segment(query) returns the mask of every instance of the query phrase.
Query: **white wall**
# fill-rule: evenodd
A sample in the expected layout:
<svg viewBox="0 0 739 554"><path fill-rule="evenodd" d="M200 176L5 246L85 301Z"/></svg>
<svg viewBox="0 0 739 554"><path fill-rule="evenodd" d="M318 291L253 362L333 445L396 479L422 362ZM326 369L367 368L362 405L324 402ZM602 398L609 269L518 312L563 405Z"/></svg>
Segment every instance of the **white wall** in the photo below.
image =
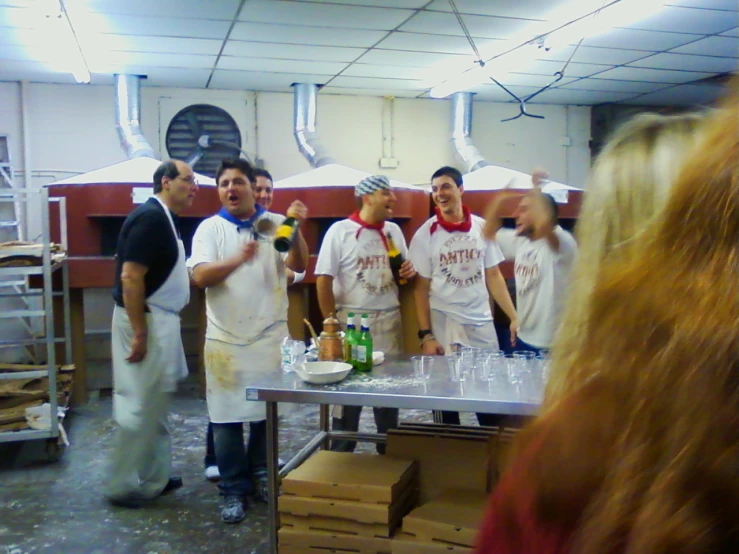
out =
<svg viewBox="0 0 739 554"><path fill-rule="evenodd" d="M408 183L427 183L432 172L442 165L458 165L450 144L450 102L442 100L396 98L394 108L394 156L399 162L397 169L380 169L378 164L382 154L383 98L318 94L318 131L329 151L340 163L370 172L381 172ZM68 176L123 161L125 157L118 141L113 118L113 87L104 86L60 85L31 83L29 100L30 158L33 171L32 186L40 186ZM473 137L477 146L489 161L524 171L540 166L546 167L555 180L578 186L583 186L589 168L590 108L540 105L531 108L533 112L546 116L544 120L525 118L505 123L499 121L518 112L514 105L478 101L474 103ZM309 164L299 153L292 134L293 100L292 94L144 87L142 91L142 129L156 151L160 150L170 114L181 106L203 102L222 106L232 112L246 137L245 150L253 157L260 157L277 180L309 169ZM0 82L0 134L11 135L11 149L18 176L22 175L23 157L20 84ZM89 330L105 331L109 327L111 304L108 290L86 291L86 321Z"/></svg>
<svg viewBox="0 0 739 554"><path fill-rule="evenodd" d="M382 99L374 97L319 95L318 131L332 155L341 163L371 172L383 171L394 178L413 183L425 183L439 165L458 163L449 143L450 105L446 100L396 98L394 112L394 154L399 163L398 169L379 170L378 162L382 155ZM36 185L124 160L113 124L113 87L97 86L34 84L30 86L31 156ZM518 113L515 105L477 101L474 105L473 137L477 146L489 161L525 171L541 165L548 168L553 179L577 186L583 185L589 165L590 108L543 105L531 106L532 112L546 116L544 120L525 118L503 124L500 120ZM247 135L246 151L262 158L277 180L309 169L308 163L298 152L292 133L293 101L292 94L144 87L142 94L142 128L155 149L159 151L166 128L160 122L160 112L165 104L208 102L229 107L243 103L237 122ZM0 83L0 133L10 133L16 166L22 170L22 150L20 88L17 83Z"/></svg>

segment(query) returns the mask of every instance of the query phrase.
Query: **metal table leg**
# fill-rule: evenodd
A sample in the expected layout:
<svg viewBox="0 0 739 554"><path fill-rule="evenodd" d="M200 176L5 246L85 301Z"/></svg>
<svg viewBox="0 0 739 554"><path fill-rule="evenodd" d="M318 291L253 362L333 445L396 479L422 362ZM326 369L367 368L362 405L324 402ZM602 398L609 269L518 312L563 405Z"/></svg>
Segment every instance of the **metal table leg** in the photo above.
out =
<svg viewBox="0 0 739 554"><path fill-rule="evenodd" d="M319 405L320 431L324 433L328 434L330 430L330 414L329 412L330 406L326 404ZM328 450L330 446L328 438L326 438L322 443L321 448L324 450Z"/></svg>
<svg viewBox="0 0 739 554"><path fill-rule="evenodd" d="M278 458L279 453L278 434L278 407L277 402L271 402L267 401L266 406L267 440L268 495L268 514L269 552L272 554L278 554L278 504L279 481Z"/></svg>

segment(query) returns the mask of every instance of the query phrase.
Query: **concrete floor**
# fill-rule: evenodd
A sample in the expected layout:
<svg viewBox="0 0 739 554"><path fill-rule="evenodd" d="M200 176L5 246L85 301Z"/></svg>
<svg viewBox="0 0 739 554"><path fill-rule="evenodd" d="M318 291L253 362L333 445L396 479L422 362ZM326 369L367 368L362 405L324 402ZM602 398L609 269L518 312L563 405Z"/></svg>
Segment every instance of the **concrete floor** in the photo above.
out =
<svg viewBox="0 0 739 554"><path fill-rule="evenodd" d="M174 473L183 477L184 488L160 498L151 506L136 510L112 507L101 496L101 485L114 428L111 418L111 398L96 399L69 414L66 426L71 444L58 463L46 463L44 443L0 443L0 554L181 554L206 553L221 554L240 553L261 554L267 552L267 521L265 505L252 503L248 519L240 525L225 525L220 520L220 502L216 486L203 478L203 462L207 414L205 402L197 398L194 384L186 382L176 396L170 418L173 443ZM281 423L280 444L281 457L286 458L296 453L318 427L317 407L300 406ZM401 420L432 421L429 412L402 410ZM370 431L374 428L371 409L364 409L360 428ZM374 445L360 445L358 451L374 452Z"/></svg>

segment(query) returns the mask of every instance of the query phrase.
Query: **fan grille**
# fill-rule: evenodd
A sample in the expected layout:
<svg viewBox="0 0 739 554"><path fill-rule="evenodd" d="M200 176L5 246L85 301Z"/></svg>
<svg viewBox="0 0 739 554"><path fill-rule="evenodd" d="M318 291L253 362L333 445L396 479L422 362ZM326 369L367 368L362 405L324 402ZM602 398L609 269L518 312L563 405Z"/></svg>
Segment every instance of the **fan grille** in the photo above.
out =
<svg viewBox="0 0 739 554"><path fill-rule="evenodd" d="M222 159L232 157L239 158L242 144L241 135L237 123L224 109L208 104L195 104L187 107L179 111L170 122L166 134L166 146L169 156L174 159L187 160L192 158L199 150L198 140L201 134L208 135L212 143L226 142L238 145L239 148L231 147L220 144L213 144L209 147L202 149L202 155L193 167L194 171L215 178L216 169ZM193 116L199 128L193 128Z"/></svg>

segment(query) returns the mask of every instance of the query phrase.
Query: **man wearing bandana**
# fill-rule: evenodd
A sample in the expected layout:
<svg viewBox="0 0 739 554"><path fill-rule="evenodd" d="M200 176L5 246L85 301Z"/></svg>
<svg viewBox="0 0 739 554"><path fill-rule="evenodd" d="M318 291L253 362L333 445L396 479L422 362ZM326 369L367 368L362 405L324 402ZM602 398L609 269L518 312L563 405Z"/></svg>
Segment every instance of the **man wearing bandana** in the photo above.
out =
<svg viewBox="0 0 739 554"><path fill-rule="evenodd" d="M188 262L192 280L206 291L206 309L207 321L205 351L206 392L209 415L213 425L216 460L221 478L219 489L225 498L221 516L225 523L237 523L245 519L249 495L255 495L259 500L266 501L267 477L266 454L266 416L264 403L244 401L244 391L258 376L280 371L280 341L288 335L287 318L286 267L297 272L304 271L308 257L307 246L300 231L285 257L273 248L273 232L285 217L269 212L255 202L253 169L244 159L223 160L216 174L217 188L222 207L218 214L202 222L193 238L192 255ZM294 201L286 214L302 223L308 212L302 202ZM244 447L243 422L251 424L248 448Z"/></svg>
<svg viewBox="0 0 739 554"><path fill-rule="evenodd" d="M349 312L368 315L375 350L388 354L399 354L403 352L401 318L397 284L394 279L388 256L389 246L392 242L405 258L407 254L406 242L398 225L389 221L396 199L387 176L375 175L366 178L356 185L355 193L358 209L351 216L332 225L327 232L321 246L315 270L318 301L324 318L334 313L340 321L345 322ZM333 429L339 431L357 431L362 408L353 406L336 406L334 410ZM383 433L397 426L398 410L389 408L373 408L378 432ZM399 275L404 280L414 279L416 271L407 259L400 268ZM356 441L333 441L332 450L350 452L356 447ZM384 453L384 444L377 444L378 452Z"/></svg>
<svg viewBox="0 0 739 554"><path fill-rule="evenodd" d="M419 273L414 288L419 329L419 336L424 354L439 355L461 346L498 349L498 342L490 302L490 294L511 320L511 334L514 340L518 324L516 312L506 284L498 266L505 257L495 242L484 240L482 233L485 221L471 213L461 200L464 190L461 172L451 167L442 167L432 175L432 198L436 206L436 215L423 224L413 237L410 247L410 258ZM443 423L459 423L459 414L452 412L442 412ZM497 423L496 419L478 413L479 424L488 425Z"/></svg>

